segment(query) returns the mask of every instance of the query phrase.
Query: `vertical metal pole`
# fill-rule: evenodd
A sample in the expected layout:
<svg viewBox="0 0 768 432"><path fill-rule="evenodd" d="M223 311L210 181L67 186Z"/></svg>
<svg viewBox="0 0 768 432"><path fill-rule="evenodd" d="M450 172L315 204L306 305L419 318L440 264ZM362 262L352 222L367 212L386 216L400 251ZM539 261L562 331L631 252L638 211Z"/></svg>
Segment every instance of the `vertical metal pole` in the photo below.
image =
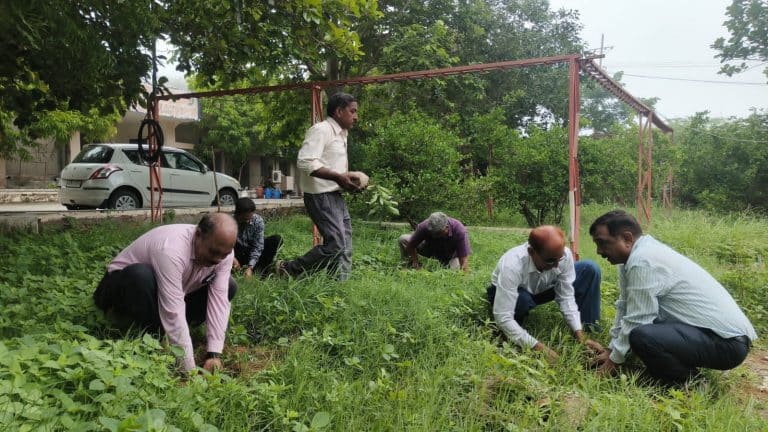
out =
<svg viewBox="0 0 768 432"><path fill-rule="evenodd" d="M653 113L649 113L645 119L645 124L643 124L643 114L639 115L639 125L638 166L637 203L638 220L641 224L649 226L651 222L651 204L652 192L651 188L652 166L652 156L653 140L651 127Z"/></svg>
<svg viewBox="0 0 768 432"><path fill-rule="evenodd" d="M157 94L157 67L156 44L156 38L154 38L152 48L152 60L153 64L152 77L152 91L148 100L148 114L151 120L157 122L148 126L147 131L149 154L155 155L158 150L157 134L154 124L159 126L159 101L155 98ZM160 172L161 166L160 158L155 162L149 164L150 186L150 214L152 222L157 222L162 220L162 188ZM157 189L157 199L155 199L155 192Z"/></svg>
<svg viewBox="0 0 768 432"><path fill-rule="evenodd" d="M646 217L649 230L652 222L652 183L653 161L652 156L654 143L652 129L653 119L654 113L651 111L648 116L646 135L647 142L646 161Z"/></svg>
<svg viewBox="0 0 768 432"><path fill-rule="evenodd" d="M643 219L643 199L642 194L643 190L643 186L642 182L643 178L643 156L644 152L643 135L643 130L644 126L643 121L644 118L642 113L638 113L638 163L636 199L636 204L638 220L642 223Z"/></svg>
<svg viewBox="0 0 768 432"><path fill-rule="evenodd" d="M574 255L575 259L579 259L580 211L580 192L578 158L579 107L580 103L579 78L579 64L575 57L570 60L569 77L569 115L568 119L569 183L570 237L570 247Z"/></svg>
<svg viewBox="0 0 768 432"><path fill-rule="evenodd" d="M217 177L216 173L217 173L215 157L216 157L213 144L211 145L212 163L213 177L214 183L215 193L217 205L217 212L221 212L220 194L217 181Z"/></svg>
<svg viewBox="0 0 768 432"><path fill-rule="evenodd" d="M152 222L157 222L162 220L162 188L160 172L161 168L161 158L154 163L150 163L149 169L150 177L150 202L151 218ZM149 154L154 154L158 151L157 138L157 132L154 126L148 128L148 140ZM159 124L159 102L154 97L154 91L148 102L150 109L150 118Z"/></svg>
<svg viewBox="0 0 768 432"><path fill-rule="evenodd" d="M311 122L313 125L318 122L323 121L322 106L322 88L318 86L312 86L312 115ZM316 225L313 223L312 230L313 247L322 244L323 240Z"/></svg>
<svg viewBox="0 0 768 432"><path fill-rule="evenodd" d="M674 181L671 163L668 169L668 173L667 178L663 187L662 202L663 209L666 215L670 217L673 207L673 183ZM670 139L670 146L674 145L674 134L672 131L669 135Z"/></svg>

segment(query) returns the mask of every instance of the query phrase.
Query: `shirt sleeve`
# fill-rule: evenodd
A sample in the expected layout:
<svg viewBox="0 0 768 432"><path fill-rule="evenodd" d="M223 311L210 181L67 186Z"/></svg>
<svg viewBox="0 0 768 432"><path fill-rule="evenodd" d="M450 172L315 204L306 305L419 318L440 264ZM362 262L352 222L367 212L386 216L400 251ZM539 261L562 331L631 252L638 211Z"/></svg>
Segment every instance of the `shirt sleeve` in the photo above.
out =
<svg viewBox="0 0 768 432"><path fill-rule="evenodd" d="M427 237L427 229L424 223L420 223L412 235L409 241L408 247L414 249L418 247Z"/></svg>
<svg viewBox="0 0 768 432"><path fill-rule="evenodd" d="M461 258L464 257L468 257L471 253L470 243L467 229L462 225L458 230L457 234L459 237L458 246L456 252L457 257Z"/></svg>
<svg viewBox="0 0 768 432"><path fill-rule="evenodd" d="M626 285L623 294L625 295L624 310L619 324L619 306L617 303L617 323L612 330L612 339L609 346L612 350L610 357L613 362L619 364L624 362L630 347L628 338L631 331L639 326L652 323L658 315L659 306L657 297L663 286L662 279L652 269L642 266L635 266L626 271ZM614 337L614 329L616 329Z"/></svg>
<svg viewBox="0 0 768 432"><path fill-rule="evenodd" d="M183 259L173 254L157 253L152 256L152 265L157 283L158 295L158 310L161 323L168 337L170 344L181 347L185 353L182 362L182 368L187 371L195 368L193 348L186 317L186 304L184 299L185 295L182 285L182 275L184 266Z"/></svg>
<svg viewBox="0 0 768 432"><path fill-rule="evenodd" d="M555 288L555 299L563 315L566 322L574 332L582 329L580 313L576 304L573 284L575 280L575 267L571 256L569 255L560 266L561 273L558 276L558 282Z"/></svg>
<svg viewBox="0 0 768 432"><path fill-rule="evenodd" d="M318 124L307 130L302 146L297 157L297 167L308 175L317 170L325 166L322 160L324 149L324 143L328 141L327 136L327 132Z"/></svg>
<svg viewBox="0 0 768 432"><path fill-rule="evenodd" d="M221 353L223 349L230 311L231 305L228 298L229 284L233 259L233 254L229 256L216 266L215 275L214 279L209 287L209 291L206 316L207 338L207 351L212 352Z"/></svg>
<svg viewBox="0 0 768 432"><path fill-rule="evenodd" d="M253 219L253 224L251 229L253 230L249 239L249 246L250 252L249 257L248 266L252 268L256 265L264 249L264 227L265 227L263 219L256 214Z"/></svg>
<svg viewBox="0 0 768 432"><path fill-rule="evenodd" d="M496 292L493 305L493 315L496 322L508 338L518 345L526 347L533 347L538 341L517 323L514 318L514 313L518 298L518 288L522 281L522 276L516 271L510 271L510 269L504 269L499 275L496 288Z"/></svg>

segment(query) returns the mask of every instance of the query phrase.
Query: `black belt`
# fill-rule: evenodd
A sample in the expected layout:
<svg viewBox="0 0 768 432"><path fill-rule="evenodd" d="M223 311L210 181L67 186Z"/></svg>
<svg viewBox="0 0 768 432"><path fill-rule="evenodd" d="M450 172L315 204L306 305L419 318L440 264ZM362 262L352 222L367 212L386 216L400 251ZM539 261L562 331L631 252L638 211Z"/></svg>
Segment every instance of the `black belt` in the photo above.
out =
<svg viewBox="0 0 768 432"><path fill-rule="evenodd" d="M752 344L751 340L748 336L744 335L740 335L742 336L733 337L732 339L742 343L746 345L747 349L750 349Z"/></svg>

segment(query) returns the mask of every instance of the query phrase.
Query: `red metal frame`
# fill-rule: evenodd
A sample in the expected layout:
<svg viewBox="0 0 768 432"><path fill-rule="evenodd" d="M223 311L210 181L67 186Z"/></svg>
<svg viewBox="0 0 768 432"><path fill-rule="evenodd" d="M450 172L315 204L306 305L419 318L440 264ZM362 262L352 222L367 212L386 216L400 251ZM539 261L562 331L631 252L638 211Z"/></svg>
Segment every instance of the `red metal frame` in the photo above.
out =
<svg viewBox="0 0 768 432"><path fill-rule="evenodd" d="M156 222L162 220L162 198L163 192L160 172L161 168L161 158L155 162L149 164L150 184L150 209L151 221ZM157 132L154 126L147 127L147 138L149 150L149 154L154 154L158 151ZM148 112L148 116L151 112L151 118L159 122L159 100L150 98L148 102L149 107Z"/></svg>
<svg viewBox="0 0 768 432"><path fill-rule="evenodd" d="M312 86L312 104L311 125L323 121L322 98L322 87L318 86ZM312 229L312 233L313 247L322 244L323 240L317 227L314 223Z"/></svg>
<svg viewBox="0 0 768 432"><path fill-rule="evenodd" d="M581 196L578 157L579 108L580 104L579 69L579 64L576 58L570 60L569 69L569 107L568 130L569 174L569 191L568 196L569 200L570 246L575 257L578 261L579 255L579 232Z"/></svg>
<svg viewBox="0 0 768 432"><path fill-rule="evenodd" d="M580 96L579 85L579 72L583 72L617 97L635 109L641 116L646 116L648 128L647 136L651 136L650 127L651 122L664 132L672 133L672 129L648 107L628 93L594 62L595 57L581 58L578 54L565 55L480 64L446 68L331 81L322 81L236 89L154 96L154 101L212 97L277 92L289 90L308 89L312 90L312 123L322 120L321 91L327 88L354 85L376 84L465 74L562 63L569 63L569 103L568 126L570 234L569 240L572 251L578 258L580 211L581 197L578 164L578 144ZM642 189L644 207L647 211L647 219L650 223L650 190L652 137L647 147L640 140L641 164L648 163L639 167L639 173L638 186L638 205ZM159 115L153 110L154 119L158 121ZM313 236L313 242L319 241L319 236Z"/></svg>

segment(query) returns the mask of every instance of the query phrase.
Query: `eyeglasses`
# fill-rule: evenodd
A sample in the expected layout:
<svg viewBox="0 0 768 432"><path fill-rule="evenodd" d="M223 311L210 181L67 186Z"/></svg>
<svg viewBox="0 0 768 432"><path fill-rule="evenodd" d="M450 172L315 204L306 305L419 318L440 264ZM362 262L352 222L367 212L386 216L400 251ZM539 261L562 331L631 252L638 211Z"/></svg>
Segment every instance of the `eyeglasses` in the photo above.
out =
<svg viewBox="0 0 768 432"><path fill-rule="evenodd" d="M565 255L564 255L559 258L552 258L546 259L542 256L540 252L536 252L541 258L543 263L547 266L552 266L557 265L557 264L565 259Z"/></svg>

